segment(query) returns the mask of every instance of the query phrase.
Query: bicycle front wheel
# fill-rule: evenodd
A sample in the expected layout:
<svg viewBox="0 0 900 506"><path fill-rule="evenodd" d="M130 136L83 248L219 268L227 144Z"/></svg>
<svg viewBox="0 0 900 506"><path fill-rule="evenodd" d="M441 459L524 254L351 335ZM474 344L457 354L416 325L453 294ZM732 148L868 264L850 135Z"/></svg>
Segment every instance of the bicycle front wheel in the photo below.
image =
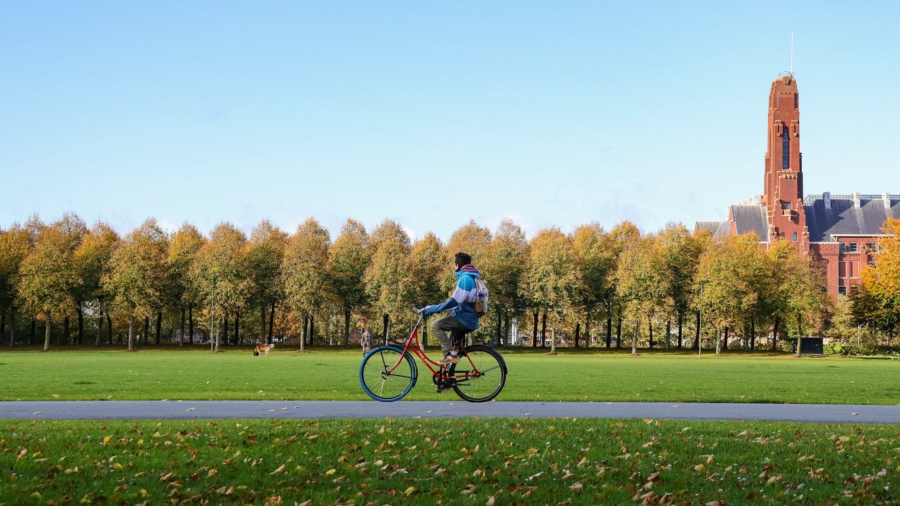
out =
<svg viewBox="0 0 900 506"><path fill-rule="evenodd" d="M507 371L505 362L501 355L491 347L482 345L474 345L465 349L465 355L459 358L459 362L450 366L448 371L454 378L453 388L458 395L466 401L475 402L486 402L497 396L504 387Z"/></svg>
<svg viewBox="0 0 900 506"><path fill-rule="evenodd" d="M405 396L413 387L417 378L417 369L414 361L410 355L403 355L402 350L395 346L380 346L373 349L364 357L359 370L359 379L362 387L366 394L378 401L389 402L398 400Z"/></svg>

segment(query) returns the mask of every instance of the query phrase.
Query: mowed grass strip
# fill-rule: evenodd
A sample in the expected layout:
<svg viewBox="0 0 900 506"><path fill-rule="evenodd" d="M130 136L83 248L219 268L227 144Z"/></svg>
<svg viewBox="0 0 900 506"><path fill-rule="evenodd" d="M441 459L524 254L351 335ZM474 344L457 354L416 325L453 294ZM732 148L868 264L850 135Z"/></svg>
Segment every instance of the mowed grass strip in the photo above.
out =
<svg viewBox="0 0 900 506"><path fill-rule="evenodd" d="M500 349L508 363L509 377L498 401L617 401L900 404L900 385L896 380L900 367L899 361L839 358L794 358L789 355L705 354L701 359L691 353L645 353L635 358L622 352L562 353L556 356ZM213 355L204 349L184 350L166 348L129 353L118 350L67 351L46 353L27 351L0 352L0 375L4 380L0 400L148 400L171 399L199 400L214 399L247 400L368 400L358 382L359 352L315 350L304 354L277 348L271 357L253 357L250 349L228 348L225 353ZM419 381L406 400L456 399L453 392L436 393L428 370L419 361Z"/></svg>
<svg viewBox="0 0 900 506"><path fill-rule="evenodd" d="M568 498L579 504L709 504L892 504L899 502L898 431L896 426L584 419L408 419L300 421L294 420L146 421L0 421L0 503L60 504L65 503L180 504L184 503L355 504L441 503L446 504L557 504Z"/></svg>

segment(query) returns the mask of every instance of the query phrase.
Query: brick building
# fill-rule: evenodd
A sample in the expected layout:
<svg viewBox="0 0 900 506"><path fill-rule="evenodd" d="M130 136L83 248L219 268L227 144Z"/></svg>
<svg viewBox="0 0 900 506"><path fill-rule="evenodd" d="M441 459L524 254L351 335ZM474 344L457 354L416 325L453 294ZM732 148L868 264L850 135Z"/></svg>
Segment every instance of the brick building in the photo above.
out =
<svg viewBox="0 0 900 506"><path fill-rule="evenodd" d="M818 195L803 195L802 155L800 149L799 97L796 79L791 75L778 78L772 83L769 101L767 151L765 155L765 170L763 194L728 207L726 222L698 222L696 227L710 230L716 238L753 232L759 237L762 245L766 247L777 238L793 241L803 251L811 254L822 263L827 275L829 295L846 294L848 287L859 284L861 268L872 261L879 237L883 236L882 227L888 218L900 219L900 196L893 198L889 192L876 195L849 194L833 195L828 192Z"/></svg>

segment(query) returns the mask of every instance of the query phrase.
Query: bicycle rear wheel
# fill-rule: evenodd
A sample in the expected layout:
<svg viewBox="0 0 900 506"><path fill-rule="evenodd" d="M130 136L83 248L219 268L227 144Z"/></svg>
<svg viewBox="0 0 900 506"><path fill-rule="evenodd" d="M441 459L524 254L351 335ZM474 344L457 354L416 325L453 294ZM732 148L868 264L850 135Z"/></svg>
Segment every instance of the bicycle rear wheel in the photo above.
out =
<svg viewBox="0 0 900 506"><path fill-rule="evenodd" d="M364 358L360 366L359 373L360 384L367 395L378 401L389 402L398 400L406 395L415 384L417 377L417 366L410 355L403 355L402 350L395 346L380 346L371 350Z"/></svg>
<svg viewBox="0 0 900 506"><path fill-rule="evenodd" d="M453 388L458 395L465 400L472 402L486 402L497 396L504 387L507 371L505 362L501 355L489 346L479 345L474 345L465 349L466 354L460 357L459 362L450 366L447 371L454 377Z"/></svg>

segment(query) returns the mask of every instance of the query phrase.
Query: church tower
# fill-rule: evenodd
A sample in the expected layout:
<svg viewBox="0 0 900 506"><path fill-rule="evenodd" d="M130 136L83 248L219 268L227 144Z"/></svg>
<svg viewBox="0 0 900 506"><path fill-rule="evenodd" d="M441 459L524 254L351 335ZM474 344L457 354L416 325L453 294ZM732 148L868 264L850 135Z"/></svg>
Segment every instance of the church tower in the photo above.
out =
<svg viewBox="0 0 900 506"><path fill-rule="evenodd" d="M763 204L766 208L769 238L765 238L771 244L777 238L793 241L805 253L809 248L809 233L807 228L803 202L803 189L802 158L800 151L799 97L796 81L792 74L778 78L772 84L769 100L767 152L765 156L765 174Z"/></svg>

